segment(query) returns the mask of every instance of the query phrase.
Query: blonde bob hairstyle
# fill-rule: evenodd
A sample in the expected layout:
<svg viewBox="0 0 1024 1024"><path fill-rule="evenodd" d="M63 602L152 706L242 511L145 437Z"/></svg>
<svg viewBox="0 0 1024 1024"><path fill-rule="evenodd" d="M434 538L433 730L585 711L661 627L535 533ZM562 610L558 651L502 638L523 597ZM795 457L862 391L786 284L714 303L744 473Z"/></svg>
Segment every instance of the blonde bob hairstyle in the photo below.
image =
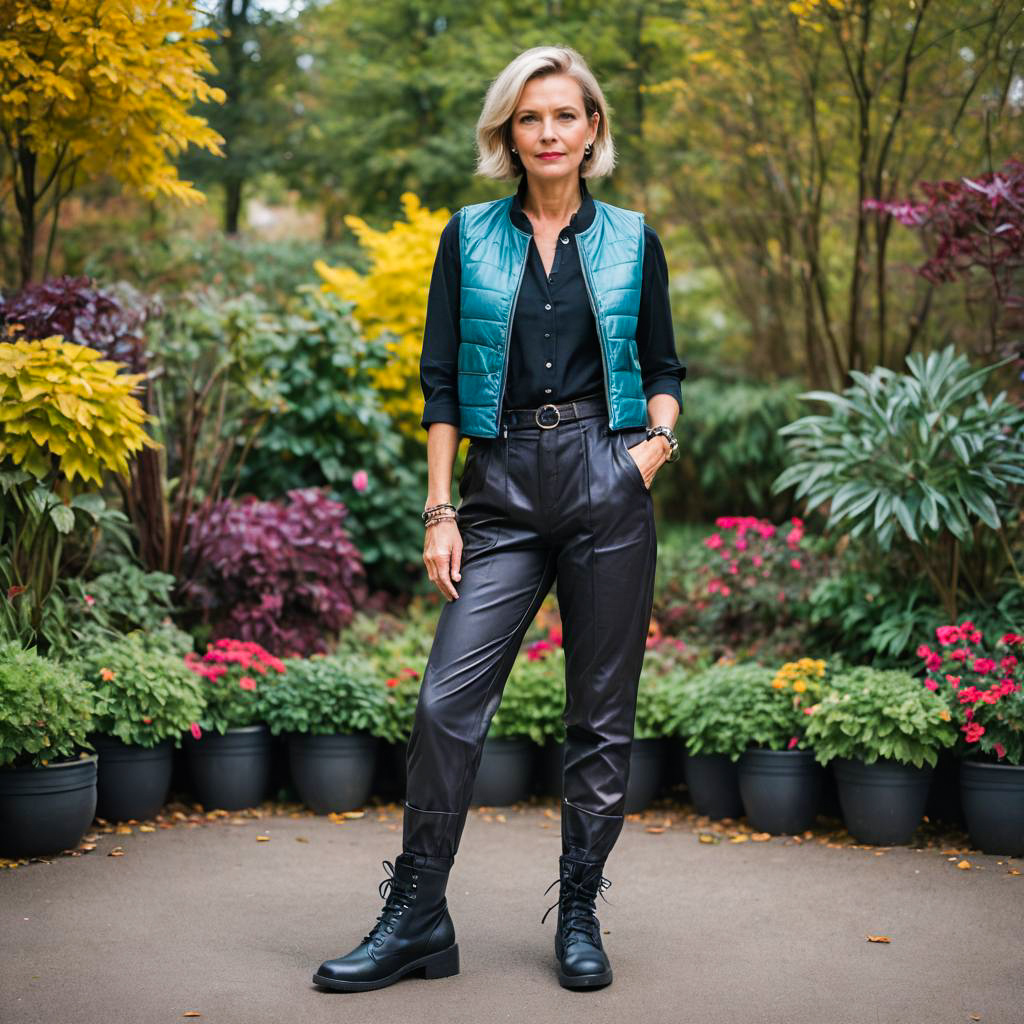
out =
<svg viewBox="0 0 1024 1024"><path fill-rule="evenodd" d="M502 180L515 178L524 172L517 155L511 153L511 122L522 91L529 80L551 74L567 74L577 81L582 91L586 117L589 123L594 111L601 115L590 156L584 158L579 173L584 177L599 177L609 175L615 166L615 147L610 130L606 102L599 84L581 54L572 48L559 46L539 46L522 52L506 66L488 88L476 128L478 154L476 175Z"/></svg>

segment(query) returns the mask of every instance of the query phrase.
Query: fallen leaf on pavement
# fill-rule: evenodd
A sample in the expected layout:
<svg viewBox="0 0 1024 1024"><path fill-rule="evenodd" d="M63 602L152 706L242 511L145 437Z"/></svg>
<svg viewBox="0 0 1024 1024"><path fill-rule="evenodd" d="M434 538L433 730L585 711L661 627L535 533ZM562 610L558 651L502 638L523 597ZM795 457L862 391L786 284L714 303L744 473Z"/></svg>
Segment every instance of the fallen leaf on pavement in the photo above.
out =
<svg viewBox="0 0 1024 1024"><path fill-rule="evenodd" d="M739 834L732 837L729 841L732 843L739 843L748 841L750 837L745 834Z"/></svg>
<svg viewBox="0 0 1024 1024"><path fill-rule="evenodd" d="M956 867L959 869L966 870L970 869L971 865L970 861L965 859L957 863Z"/></svg>
<svg viewBox="0 0 1024 1024"><path fill-rule="evenodd" d="M108 854L108 856L117 857L124 856L125 852L123 848L119 846L112 849Z"/></svg>
<svg viewBox="0 0 1024 1024"><path fill-rule="evenodd" d="M867 935L867 940L871 942L890 943L891 941L890 937L882 935Z"/></svg>
<svg viewBox="0 0 1024 1024"><path fill-rule="evenodd" d="M646 828L647 833L651 833L660 834L665 832L667 830L663 827L655 827L651 826Z"/></svg>
<svg viewBox="0 0 1024 1024"><path fill-rule="evenodd" d="M751 834L750 838L754 841L767 841L772 838L772 834L765 832Z"/></svg>

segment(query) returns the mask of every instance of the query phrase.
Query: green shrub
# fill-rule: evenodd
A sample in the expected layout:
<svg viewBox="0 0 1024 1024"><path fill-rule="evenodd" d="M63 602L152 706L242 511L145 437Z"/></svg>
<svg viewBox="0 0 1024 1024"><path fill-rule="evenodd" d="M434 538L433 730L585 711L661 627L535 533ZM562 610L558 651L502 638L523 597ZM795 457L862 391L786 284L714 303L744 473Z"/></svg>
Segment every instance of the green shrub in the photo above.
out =
<svg viewBox="0 0 1024 1024"><path fill-rule="evenodd" d="M827 402L829 413L804 417L779 430L791 449L790 465L774 482L776 492L792 486L810 509L829 503L828 526L839 525L864 544L865 563L870 566L895 545L911 553L918 573L928 579L950 622L964 601L999 595L1005 587L1024 587L1010 552L1021 531L1020 498L1024 475L1024 410L1001 393L990 400L982 393L983 379L1001 363L972 371L965 356L954 356L952 345L939 353L908 356L906 375L878 366L869 374L851 371L854 384L841 394L812 390L801 397Z"/></svg>
<svg viewBox="0 0 1024 1024"><path fill-rule="evenodd" d="M858 759L870 764L882 757L921 768L926 763L934 767L939 748L954 746L957 736L949 711L942 699L907 672L859 666L836 675L827 691L808 717L805 735L819 762L824 765L836 757Z"/></svg>
<svg viewBox="0 0 1024 1024"><path fill-rule="evenodd" d="M566 703L564 650L561 645L545 640L538 640L525 648L516 659L505 687L500 706L492 719L488 736L494 738L528 737L541 746L550 738L561 743L565 738L563 715Z"/></svg>
<svg viewBox="0 0 1024 1024"><path fill-rule="evenodd" d="M92 686L98 701L93 731L142 747L152 747L166 739L173 739L176 747L181 747L182 734L200 719L206 705L203 681L187 667L180 653L174 653L140 632L134 632L114 640L108 640L86 649L72 664Z"/></svg>
<svg viewBox="0 0 1024 1024"><path fill-rule="evenodd" d="M42 766L54 761L73 759L82 749L88 747L87 735L92 729L96 699L88 683L72 668L39 656L34 648L23 650L15 641L0 642L0 766Z"/></svg>
<svg viewBox="0 0 1024 1024"><path fill-rule="evenodd" d="M290 658L284 660L285 670L282 676L263 688L260 699L261 715L273 734L292 733L320 735L365 733L391 740L399 738L390 729L392 721L388 713L386 689L380 685L365 661L350 657L334 655L315 655L308 658Z"/></svg>

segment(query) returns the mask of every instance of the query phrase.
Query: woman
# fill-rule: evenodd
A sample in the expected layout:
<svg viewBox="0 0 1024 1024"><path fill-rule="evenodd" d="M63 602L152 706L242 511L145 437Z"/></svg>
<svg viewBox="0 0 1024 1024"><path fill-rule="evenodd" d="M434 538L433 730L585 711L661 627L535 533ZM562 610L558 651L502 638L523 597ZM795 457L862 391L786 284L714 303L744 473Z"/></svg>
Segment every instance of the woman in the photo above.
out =
<svg viewBox="0 0 1024 1024"><path fill-rule="evenodd" d="M380 888L391 890L376 924L355 951L321 965L313 981L330 988L357 990L382 987L421 967L429 979L458 973L458 946L444 894L459 844L486 735L525 632L552 584L556 582L566 659L564 787L555 948L560 984L571 989L606 985L613 979L595 911L597 894L610 885L601 870L621 830L638 687L652 605L656 547L650 484L661 465L678 457L672 427L681 409L681 368L673 343L663 250L642 215L591 199L585 179L609 174L615 157L603 93L581 56L569 47L536 47L521 54L491 83L477 127L478 174L499 179L522 176L516 195L466 207L454 215L442 233L430 288L421 368L428 465L424 558L429 577L446 597L422 683L408 754L402 853ZM453 463L461 435L471 437L457 511L449 502Z"/></svg>

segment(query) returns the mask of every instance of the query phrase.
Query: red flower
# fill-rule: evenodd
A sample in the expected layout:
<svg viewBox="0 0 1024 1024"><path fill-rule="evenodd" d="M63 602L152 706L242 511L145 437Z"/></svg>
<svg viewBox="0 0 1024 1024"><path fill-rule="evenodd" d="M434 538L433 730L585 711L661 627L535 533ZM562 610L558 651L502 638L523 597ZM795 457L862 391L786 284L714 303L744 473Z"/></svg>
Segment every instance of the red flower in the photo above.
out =
<svg viewBox="0 0 1024 1024"><path fill-rule="evenodd" d="M924 680L924 685L930 690L935 691L939 689L939 684L933 679L929 677Z"/></svg>
<svg viewBox="0 0 1024 1024"><path fill-rule="evenodd" d="M197 722L192 722L190 726L191 734L196 740L200 739L202 734L200 726Z"/></svg>
<svg viewBox="0 0 1024 1024"><path fill-rule="evenodd" d="M976 658L973 663L972 668L975 672L983 675L995 669L996 665L995 661L989 658Z"/></svg>
<svg viewBox="0 0 1024 1024"><path fill-rule="evenodd" d="M400 680L396 677L391 677L386 681L386 685L390 688L398 687Z"/></svg>
<svg viewBox="0 0 1024 1024"><path fill-rule="evenodd" d="M527 656L529 660L538 660L543 657L545 652L553 649L552 645L543 640L538 640L527 647Z"/></svg>
<svg viewBox="0 0 1024 1024"><path fill-rule="evenodd" d="M966 739L968 743L974 743L984 734L985 730L984 726L973 722L960 728L966 733Z"/></svg>
<svg viewBox="0 0 1024 1024"><path fill-rule="evenodd" d="M257 689L257 683L251 676L243 676L239 681L239 686L244 690L251 691Z"/></svg>
<svg viewBox="0 0 1024 1024"><path fill-rule="evenodd" d="M942 658L938 653L932 652L926 659L926 668L930 671L937 671L942 665Z"/></svg>
<svg viewBox="0 0 1024 1024"><path fill-rule="evenodd" d="M952 660L966 662L970 652L963 648L958 648L950 652L949 656Z"/></svg>
<svg viewBox="0 0 1024 1024"><path fill-rule="evenodd" d="M548 641L554 645L561 646L563 643L563 635L561 627L552 627L548 633Z"/></svg>
<svg viewBox="0 0 1024 1024"><path fill-rule="evenodd" d="M798 741L798 736L792 736L787 745L787 750L790 750L797 745Z"/></svg>

